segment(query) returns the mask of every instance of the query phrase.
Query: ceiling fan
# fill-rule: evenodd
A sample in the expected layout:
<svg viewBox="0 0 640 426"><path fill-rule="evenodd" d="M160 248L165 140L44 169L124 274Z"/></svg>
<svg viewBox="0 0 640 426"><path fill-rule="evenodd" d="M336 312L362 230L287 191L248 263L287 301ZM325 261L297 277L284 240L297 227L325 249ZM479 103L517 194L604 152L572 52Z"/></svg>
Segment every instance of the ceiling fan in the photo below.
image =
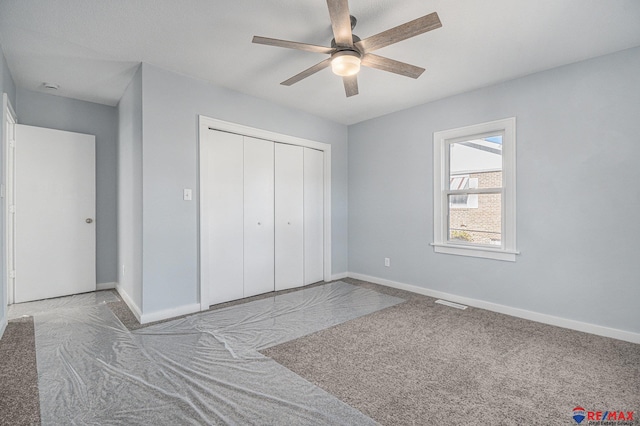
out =
<svg viewBox="0 0 640 426"><path fill-rule="evenodd" d="M357 21L349 12L348 0L327 0L334 38L329 47L257 36L253 37L252 43L295 49L317 53L329 54L330 57L290 78L280 84L290 86L331 65L333 73L342 76L347 98L358 94L357 74L361 65L417 79L426 69L376 55L370 52L441 27L442 25L438 16L435 12L382 32L364 39L360 38L352 33Z"/></svg>

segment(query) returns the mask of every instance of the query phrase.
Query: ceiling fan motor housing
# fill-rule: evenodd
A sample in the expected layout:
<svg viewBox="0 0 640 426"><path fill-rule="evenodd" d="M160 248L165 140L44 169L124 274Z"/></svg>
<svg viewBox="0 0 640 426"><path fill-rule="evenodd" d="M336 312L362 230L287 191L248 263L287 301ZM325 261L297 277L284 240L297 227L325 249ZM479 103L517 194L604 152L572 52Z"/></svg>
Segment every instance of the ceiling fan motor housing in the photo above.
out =
<svg viewBox="0 0 640 426"><path fill-rule="evenodd" d="M345 50L352 50L357 51L361 56L363 52L362 52L354 45L358 42L362 40L357 36L358 35L352 34L353 46L351 47L347 46L343 46L337 45L334 37L331 41L331 48L336 49L336 51Z"/></svg>

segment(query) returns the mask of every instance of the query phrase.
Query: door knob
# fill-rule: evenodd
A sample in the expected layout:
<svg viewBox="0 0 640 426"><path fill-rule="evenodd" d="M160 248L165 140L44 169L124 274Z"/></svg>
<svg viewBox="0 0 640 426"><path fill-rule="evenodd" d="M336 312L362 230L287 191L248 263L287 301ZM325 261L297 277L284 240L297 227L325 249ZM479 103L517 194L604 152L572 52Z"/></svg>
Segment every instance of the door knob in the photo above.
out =
<svg viewBox="0 0 640 426"><path fill-rule="evenodd" d="M84 221L89 224L93 222L93 219L89 218L88 218Z"/></svg>

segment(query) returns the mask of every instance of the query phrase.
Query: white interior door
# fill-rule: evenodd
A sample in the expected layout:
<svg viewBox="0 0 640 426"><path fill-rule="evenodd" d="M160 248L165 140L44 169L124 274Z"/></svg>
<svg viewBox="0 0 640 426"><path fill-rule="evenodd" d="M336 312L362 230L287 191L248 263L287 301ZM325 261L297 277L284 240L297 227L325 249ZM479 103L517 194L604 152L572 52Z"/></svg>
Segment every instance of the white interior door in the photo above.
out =
<svg viewBox="0 0 640 426"><path fill-rule="evenodd" d="M304 147L304 284L306 285L324 280L324 171L324 152Z"/></svg>
<svg viewBox="0 0 640 426"><path fill-rule="evenodd" d="M243 146L243 136L230 133L210 130L208 134L209 138L201 150L203 179L200 187L202 208L201 226L202 238L202 284L209 287L209 305L244 298L243 285L244 276L243 261L243 229L244 225L243 188L244 173L243 162L244 153Z"/></svg>
<svg viewBox="0 0 640 426"><path fill-rule="evenodd" d="M274 143L267 141L248 137L244 137L244 297L247 297L268 292L274 291Z"/></svg>
<svg viewBox="0 0 640 426"><path fill-rule="evenodd" d="M22 125L16 125L15 164L15 303L92 291L96 290L95 250L95 136Z"/></svg>
<svg viewBox="0 0 640 426"><path fill-rule="evenodd" d="M303 147L276 143L275 148L275 291L303 286L304 282L303 192Z"/></svg>

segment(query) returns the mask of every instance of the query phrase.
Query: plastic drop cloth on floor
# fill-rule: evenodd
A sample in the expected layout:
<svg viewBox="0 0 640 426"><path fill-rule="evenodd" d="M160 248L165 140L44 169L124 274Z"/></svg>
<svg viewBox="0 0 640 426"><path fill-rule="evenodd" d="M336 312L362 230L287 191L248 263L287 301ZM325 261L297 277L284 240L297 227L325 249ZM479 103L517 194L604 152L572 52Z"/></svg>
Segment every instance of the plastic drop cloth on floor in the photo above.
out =
<svg viewBox="0 0 640 426"><path fill-rule="evenodd" d="M10 320L19 318L25 316L34 316L40 313L49 312L57 309L74 308L85 306L92 306L103 303L115 302L119 300L117 296L110 290L106 290L89 293L79 294L71 296L41 300L10 305L8 309L8 319Z"/></svg>
<svg viewBox="0 0 640 426"><path fill-rule="evenodd" d="M57 309L35 315L37 357L42 425L76 424L80 425L143 424L165 425L208 424L305 425L309 424L354 425L376 424L373 420L263 355L258 351L397 304L404 300L348 284L337 282L213 311L209 311L129 332L104 303Z"/></svg>

